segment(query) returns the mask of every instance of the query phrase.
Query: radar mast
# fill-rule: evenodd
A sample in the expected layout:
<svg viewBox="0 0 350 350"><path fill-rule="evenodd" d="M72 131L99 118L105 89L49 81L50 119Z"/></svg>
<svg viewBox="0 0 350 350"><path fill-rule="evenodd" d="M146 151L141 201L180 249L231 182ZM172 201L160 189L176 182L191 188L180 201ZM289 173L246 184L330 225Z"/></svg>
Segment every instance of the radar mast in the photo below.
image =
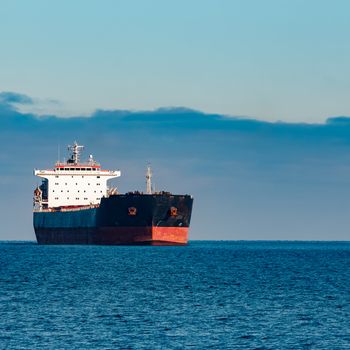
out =
<svg viewBox="0 0 350 350"><path fill-rule="evenodd" d="M80 160L80 153L84 146L80 145L75 141L73 145L71 147L69 144L68 149L68 150L72 151L72 155L70 161L70 162L75 164L79 164Z"/></svg>

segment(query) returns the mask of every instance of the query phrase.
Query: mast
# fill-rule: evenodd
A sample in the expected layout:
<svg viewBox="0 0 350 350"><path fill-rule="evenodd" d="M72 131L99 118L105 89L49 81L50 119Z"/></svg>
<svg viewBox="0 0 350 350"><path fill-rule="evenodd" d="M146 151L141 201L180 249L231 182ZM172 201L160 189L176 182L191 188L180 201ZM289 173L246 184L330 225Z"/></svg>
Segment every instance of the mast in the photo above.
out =
<svg viewBox="0 0 350 350"><path fill-rule="evenodd" d="M68 150L72 151L72 155L71 159L74 164L79 164L80 158L80 151L85 147L81 145L78 145L76 141L75 141L73 145L73 146L68 145Z"/></svg>
<svg viewBox="0 0 350 350"><path fill-rule="evenodd" d="M152 194L152 184L151 182L152 174L150 165L147 166L146 179L146 193L148 194Z"/></svg>

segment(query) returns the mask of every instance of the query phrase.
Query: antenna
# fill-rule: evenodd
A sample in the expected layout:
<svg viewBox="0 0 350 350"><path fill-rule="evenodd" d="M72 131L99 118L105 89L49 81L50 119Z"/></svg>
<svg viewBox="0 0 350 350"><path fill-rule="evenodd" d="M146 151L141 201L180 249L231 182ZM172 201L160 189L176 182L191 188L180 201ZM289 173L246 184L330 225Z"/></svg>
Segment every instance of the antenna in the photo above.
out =
<svg viewBox="0 0 350 350"><path fill-rule="evenodd" d="M152 176L151 167L149 163L147 167L146 178L146 193L148 194L152 194L152 185L151 180Z"/></svg>

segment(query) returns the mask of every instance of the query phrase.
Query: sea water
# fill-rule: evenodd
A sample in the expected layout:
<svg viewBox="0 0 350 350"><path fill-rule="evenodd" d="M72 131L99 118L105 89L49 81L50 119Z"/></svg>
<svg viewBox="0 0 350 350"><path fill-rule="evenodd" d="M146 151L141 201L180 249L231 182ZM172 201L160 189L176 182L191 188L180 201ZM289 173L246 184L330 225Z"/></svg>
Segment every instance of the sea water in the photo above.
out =
<svg viewBox="0 0 350 350"><path fill-rule="evenodd" d="M207 349L350 349L350 242L241 242L197 241L183 247L99 246L40 246L34 243L0 242L0 349Z"/></svg>

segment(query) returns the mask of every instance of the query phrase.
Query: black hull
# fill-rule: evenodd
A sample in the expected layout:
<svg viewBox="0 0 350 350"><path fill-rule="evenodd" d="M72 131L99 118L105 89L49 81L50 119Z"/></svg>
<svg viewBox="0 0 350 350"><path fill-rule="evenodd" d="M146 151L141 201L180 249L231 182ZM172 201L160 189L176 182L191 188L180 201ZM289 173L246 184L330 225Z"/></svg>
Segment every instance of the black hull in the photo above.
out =
<svg viewBox="0 0 350 350"><path fill-rule="evenodd" d="M191 216L193 200L190 196L163 194L152 195L138 194L119 195L103 198L99 207L78 210L64 211L50 211L34 212L34 227L37 240L39 244L92 244L115 245L124 244L157 245L186 245L188 240L188 232Z"/></svg>

